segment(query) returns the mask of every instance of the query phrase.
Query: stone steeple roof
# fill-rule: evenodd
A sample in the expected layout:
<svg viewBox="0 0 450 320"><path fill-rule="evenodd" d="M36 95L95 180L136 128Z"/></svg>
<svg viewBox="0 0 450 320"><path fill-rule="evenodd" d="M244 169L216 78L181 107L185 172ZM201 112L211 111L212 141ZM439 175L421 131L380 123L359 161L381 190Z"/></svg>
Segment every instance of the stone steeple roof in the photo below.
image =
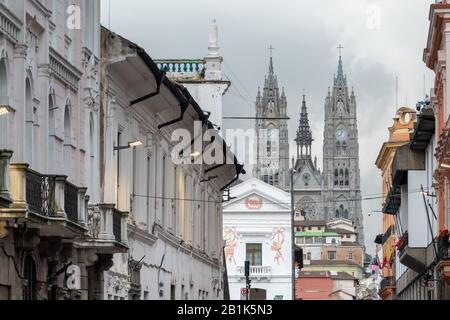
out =
<svg viewBox="0 0 450 320"><path fill-rule="evenodd" d="M312 142L313 142L312 133L309 123L307 108L306 103L306 98L304 94L302 104L300 116L299 126L298 128L296 142L298 146L311 146ZM311 154L308 155L311 156Z"/></svg>

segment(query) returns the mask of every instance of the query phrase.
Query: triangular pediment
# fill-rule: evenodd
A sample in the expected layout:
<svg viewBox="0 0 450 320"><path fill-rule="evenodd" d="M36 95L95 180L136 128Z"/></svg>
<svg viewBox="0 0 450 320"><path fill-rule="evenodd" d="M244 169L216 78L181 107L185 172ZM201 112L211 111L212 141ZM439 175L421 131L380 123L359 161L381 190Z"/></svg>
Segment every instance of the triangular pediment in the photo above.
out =
<svg viewBox="0 0 450 320"><path fill-rule="evenodd" d="M253 178L242 183L230 189L230 195L232 200L223 204L224 211L235 211L262 212L289 211L291 210L290 201L290 195L282 190L272 186L258 179Z"/></svg>
<svg viewBox="0 0 450 320"><path fill-rule="evenodd" d="M301 170L294 175L294 183L295 189L312 189L321 188L320 176L317 172L313 166L311 161L306 161L304 165L299 168Z"/></svg>

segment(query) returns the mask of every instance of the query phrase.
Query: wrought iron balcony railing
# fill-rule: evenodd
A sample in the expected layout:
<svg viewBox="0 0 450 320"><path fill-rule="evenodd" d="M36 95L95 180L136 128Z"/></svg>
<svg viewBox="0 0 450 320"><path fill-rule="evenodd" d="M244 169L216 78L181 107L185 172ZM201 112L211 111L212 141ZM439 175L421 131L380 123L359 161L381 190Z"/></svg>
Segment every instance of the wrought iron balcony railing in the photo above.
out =
<svg viewBox="0 0 450 320"><path fill-rule="evenodd" d="M66 181L65 183L64 192L64 209L66 213L68 219L73 222L78 223L78 198L79 188L74 185Z"/></svg>
<svg viewBox="0 0 450 320"><path fill-rule="evenodd" d="M115 239L117 242L121 242L121 238L122 238L121 234L122 232L121 228L122 222L122 213L117 210L114 210L113 213L113 232Z"/></svg>
<svg viewBox="0 0 450 320"><path fill-rule="evenodd" d="M41 175L29 169L26 173L26 200L29 206L29 210L39 215L47 217L57 217L57 210L55 202L55 193L56 177L47 175Z"/></svg>
<svg viewBox="0 0 450 320"><path fill-rule="evenodd" d="M50 175L41 174L28 168L28 164L9 164L7 174L11 184L10 195L11 193L11 208L19 210L17 214L19 215L25 211L33 215L46 218L53 218L62 222L69 221L81 227L75 232L84 232L86 221L86 202L85 197L87 188L80 188L68 182L66 176Z"/></svg>

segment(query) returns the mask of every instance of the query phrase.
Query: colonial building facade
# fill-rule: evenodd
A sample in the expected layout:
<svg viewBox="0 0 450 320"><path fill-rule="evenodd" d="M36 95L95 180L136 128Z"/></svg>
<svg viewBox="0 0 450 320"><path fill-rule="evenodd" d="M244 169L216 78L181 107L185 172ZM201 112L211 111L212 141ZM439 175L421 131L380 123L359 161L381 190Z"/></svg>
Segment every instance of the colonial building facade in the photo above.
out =
<svg viewBox="0 0 450 320"><path fill-rule="evenodd" d="M95 298L96 274L110 267L112 254L127 251L126 235L120 234L120 229L126 225L126 215L114 215L113 211L104 210L100 197L99 168L100 155L98 141L100 127L98 96L99 88L100 32L100 1L73 1L71 7L64 1L31 1L0 1L0 16L2 23L0 30L0 83L2 115L0 119L0 155L1 166L0 187L0 299L82 299Z"/></svg>
<svg viewBox="0 0 450 320"><path fill-rule="evenodd" d="M130 212L127 230L130 250L128 254L115 254L113 267L103 274L103 299L182 300L212 300L223 299L224 293L223 273L222 200L223 191L243 173L243 167L229 150L216 127L209 120L209 114L203 110L185 87L171 80L161 69L167 71L164 65L156 64L141 47L106 29L102 29L101 100L100 108L104 125L100 136L104 159L102 189L105 200L122 212ZM212 154L220 155L220 163L211 163L204 161L205 157ZM185 139L188 143L180 149L179 138Z"/></svg>
<svg viewBox="0 0 450 320"><path fill-rule="evenodd" d="M246 287L244 271L245 260L250 262L250 270L251 288L256 289L264 293L258 298L270 300L278 299L283 300L292 300L292 262L290 198L289 194L258 179L253 178L231 188L230 193L233 200L224 204L223 232L226 243L225 254L231 300L237 300L241 298L240 290Z"/></svg>

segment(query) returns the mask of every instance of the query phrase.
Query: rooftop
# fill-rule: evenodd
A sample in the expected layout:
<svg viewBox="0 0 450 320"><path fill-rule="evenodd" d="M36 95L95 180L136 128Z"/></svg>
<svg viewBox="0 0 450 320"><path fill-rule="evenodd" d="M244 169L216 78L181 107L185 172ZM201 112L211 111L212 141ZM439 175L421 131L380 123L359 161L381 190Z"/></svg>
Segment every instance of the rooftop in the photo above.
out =
<svg viewBox="0 0 450 320"><path fill-rule="evenodd" d="M330 276L330 275L328 271L301 271L299 274L299 278L329 278Z"/></svg>
<svg viewBox="0 0 450 320"><path fill-rule="evenodd" d="M357 232L344 229L340 228L327 228L326 231L329 232L333 232L341 234L357 234Z"/></svg>
<svg viewBox="0 0 450 320"><path fill-rule="evenodd" d="M311 260L309 265L312 266L346 266L353 266L361 268L362 267L358 264L352 261L344 260L346 261L340 260Z"/></svg>
<svg viewBox="0 0 450 320"><path fill-rule="evenodd" d="M339 234L334 232L330 232L312 231L305 231L303 232L296 232L295 235L297 237L339 237Z"/></svg>
<svg viewBox="0 0 450 320"><path fill-rule="evenodd" d="M337 274L330 273L333 280L356 280L358 279L351 275L346 272L337 272Z"/></svg>
<svg viewBox="0 0 450 320"><path fill-rule="evenodd" d="M326 226L327 224L328 223L324 220L305 220L303 221L295 221L294 225L297 226L303 226L307 227L312 226Z"/></svg>

